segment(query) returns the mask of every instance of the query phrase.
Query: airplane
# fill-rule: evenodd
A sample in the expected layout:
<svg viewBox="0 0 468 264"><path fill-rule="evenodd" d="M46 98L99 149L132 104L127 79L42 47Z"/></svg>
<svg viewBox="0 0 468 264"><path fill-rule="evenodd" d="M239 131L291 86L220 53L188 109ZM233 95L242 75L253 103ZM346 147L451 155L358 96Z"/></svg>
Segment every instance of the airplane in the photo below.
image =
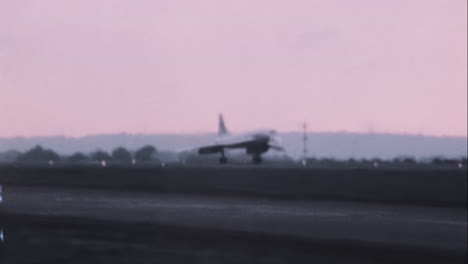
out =
<svg viewBox="0 0 468 264"><path fill-rule="evenodd" d="M246 153L252 156L253 163L258 164L262 162L261 155L271 149L281 151L283 150L280 139L275 130L262 130L238 135L234 135L229 132L225 124L222 113L219 116L218 136L215 140L215 143L212 145L198 148L198 154L207 154L220 153L219 163L224 164L228 162L225 152L226 149L246 149Z"/></svg>

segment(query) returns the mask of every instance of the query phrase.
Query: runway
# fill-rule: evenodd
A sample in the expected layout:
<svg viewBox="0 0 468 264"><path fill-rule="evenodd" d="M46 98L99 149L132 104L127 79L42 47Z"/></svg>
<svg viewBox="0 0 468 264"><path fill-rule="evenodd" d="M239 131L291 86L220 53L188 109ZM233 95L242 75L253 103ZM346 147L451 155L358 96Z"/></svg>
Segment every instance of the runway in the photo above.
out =
<svg viewBox="0 0 468 264"><path fill-rule="evenodd" d="M467 244L467 210L463 209L348 202L318 201L301 201L249 198L160 194L154 193L58 188L48 188L4 187L4 201L0 208L2 214L21 214L45 216L62 216L117 221L127 223L157 223L184 227L262 233L315 240L338 241L349 241L353 243L370 243L384 246L456 252L466 252Z"/></svg>

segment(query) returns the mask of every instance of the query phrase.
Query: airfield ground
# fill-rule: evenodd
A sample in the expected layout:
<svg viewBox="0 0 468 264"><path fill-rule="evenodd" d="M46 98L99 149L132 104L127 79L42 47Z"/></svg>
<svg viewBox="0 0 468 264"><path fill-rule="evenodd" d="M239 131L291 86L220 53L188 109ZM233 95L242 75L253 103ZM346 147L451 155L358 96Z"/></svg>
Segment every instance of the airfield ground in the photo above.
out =
<svg viewBox="0 0 468 264"><path fill-rule="evenodd" d="M0 224L4 232L4 242L0 246L0 263L103 263L153 263L159 261L175 263L292 263L403 263L466 263L467 246L466 171L450 170L350 170L322 170L248 168L0 168L0 185L4 185L4 201L0 206Z"/></svg>
<svg viewBox="0 0 468 264"><path fill-rule="evenodd" d="M88 189L105 189L162 193L197 194L203 195L255 197L308 200L329 200L394 203L466 208L467 204L467 169L438 170L420 169L317 169L253 167L170 167L166 168L152 167L22 167L6 166L0 168L0 185L11 186L83 188Z"/></svg>

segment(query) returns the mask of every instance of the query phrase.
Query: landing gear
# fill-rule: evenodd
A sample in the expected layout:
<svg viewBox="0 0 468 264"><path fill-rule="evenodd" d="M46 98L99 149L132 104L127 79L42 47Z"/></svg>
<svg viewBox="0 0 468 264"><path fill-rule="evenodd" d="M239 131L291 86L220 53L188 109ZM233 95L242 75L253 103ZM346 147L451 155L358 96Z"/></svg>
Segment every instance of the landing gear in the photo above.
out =
<svg viewBox="0 0 468 264"><path fill-rule="evenodd" d="M221 156L219 160L219 163L222 164L226 164L227 162L227 158L225 156Z"/></svg>
<svg viewBox="0 0 468 264"><path fill-rule="evenodd" d="M219 163L222 164L226 164L228 160L225 156L224 151L224 149L222 149L221 152L221 156L219 160Z"/></svg>
<svg viewBox="0 0 468 264"><path fill-rule="evenodd" d="M252 160L254 164L260 164L262 162L262 158L259 156L254 156Z"/></svg>

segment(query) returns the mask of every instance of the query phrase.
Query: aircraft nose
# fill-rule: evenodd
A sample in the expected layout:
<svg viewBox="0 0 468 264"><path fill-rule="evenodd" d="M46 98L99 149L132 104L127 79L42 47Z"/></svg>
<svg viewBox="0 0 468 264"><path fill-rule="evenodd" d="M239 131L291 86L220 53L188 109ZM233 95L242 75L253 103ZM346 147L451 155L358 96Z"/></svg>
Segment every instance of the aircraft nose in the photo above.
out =
<svg viewBox="0 0 468 264"><path fill-rule="evenodd" d="M281 144L281 138L279 136L275 135L271 137L272 142L279 144Z"/></svg>
<svg viewBox="0 0 468 264"><path fill-rule="evenodd" d="M270 141L269 143L270 147L275 148L273 149L281 150L283 149L282 144L281 138L279 136L275 135L270 137Z"/></svg>

